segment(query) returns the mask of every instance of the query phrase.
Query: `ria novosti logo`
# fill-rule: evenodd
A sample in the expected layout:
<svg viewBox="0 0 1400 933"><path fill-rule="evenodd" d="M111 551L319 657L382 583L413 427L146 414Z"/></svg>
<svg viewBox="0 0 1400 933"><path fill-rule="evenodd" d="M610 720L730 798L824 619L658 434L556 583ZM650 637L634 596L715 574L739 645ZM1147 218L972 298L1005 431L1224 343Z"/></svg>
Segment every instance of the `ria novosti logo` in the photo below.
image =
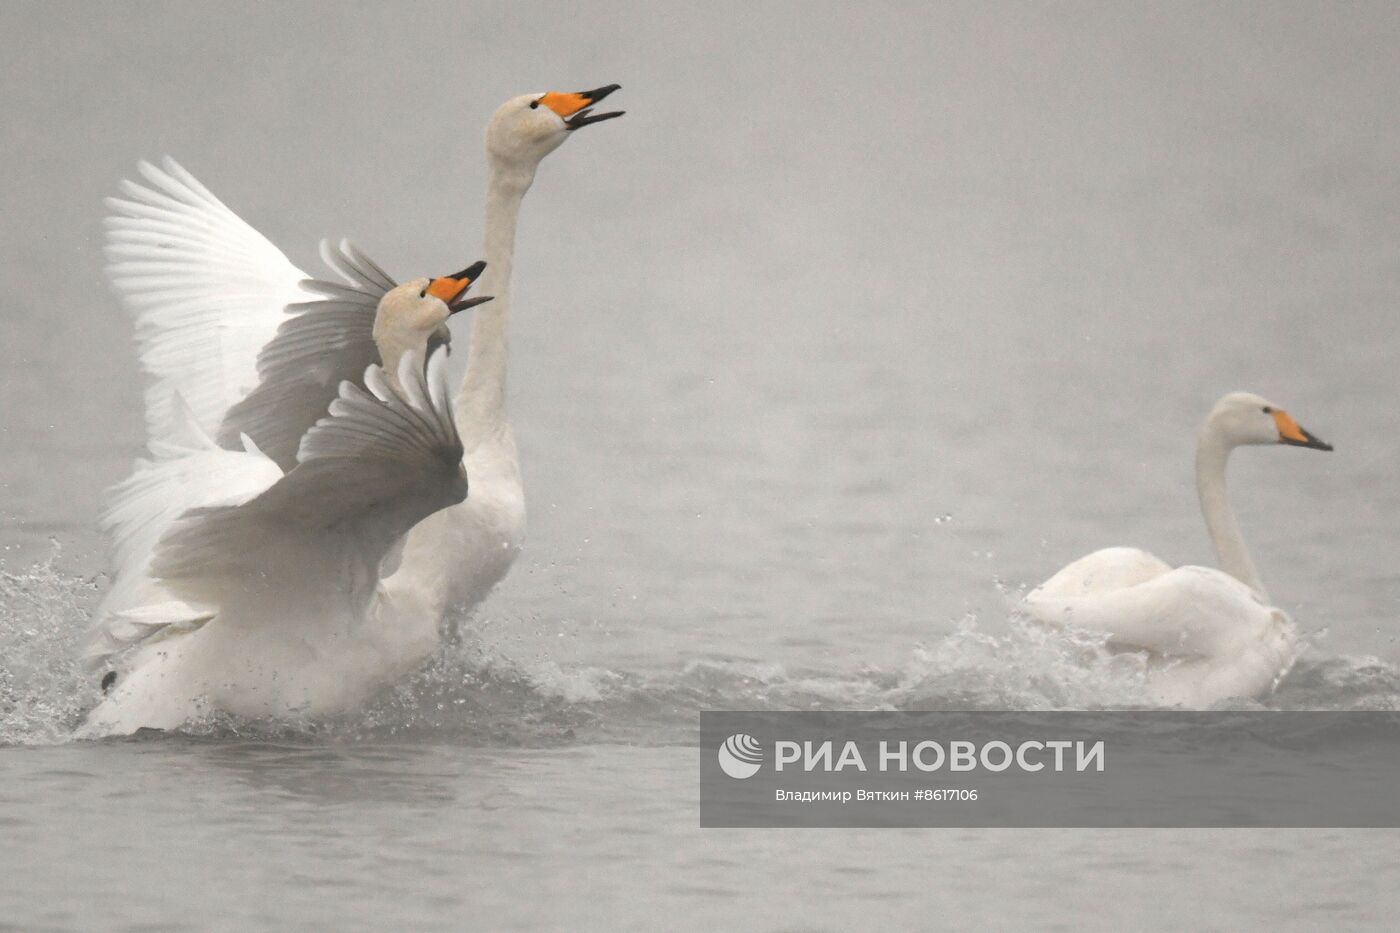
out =
<svg viewBox="0 0 1400 933"><path fill-rule="evenodd" d="M760 743L753 736L743 733L736 733L728 737L721 745L718 752L718 761L725 774L734 779L746 779L754 775L760 769L763 759L763 752Z"/></svg>

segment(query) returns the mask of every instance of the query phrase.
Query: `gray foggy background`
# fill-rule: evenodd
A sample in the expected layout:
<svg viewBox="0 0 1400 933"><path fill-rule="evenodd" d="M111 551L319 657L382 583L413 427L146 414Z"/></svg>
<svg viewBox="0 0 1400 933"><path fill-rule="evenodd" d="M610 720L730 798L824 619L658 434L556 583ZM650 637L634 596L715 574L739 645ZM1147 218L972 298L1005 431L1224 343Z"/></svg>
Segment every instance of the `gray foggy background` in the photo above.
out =
<svg viewBox="0 0 1400 933"><path fill-rule="evenodd" d="M519 92L618 84L626 118L581 132L545 162L524 209L517 260L511 398L530 511L527 551L479 616L480 637L502 656L654 676L706 658L826 672L898 667L967 613L995 628L1011 591L1104 544L1142 545L1174 563L1211 561L1190 475L1196 427L1218 395L1238 387L1266 394L1337 451L1241 450L1230 475L1243 526L1272 595L1332 655L1397 659L1397 297L1400 290L1400 6L1388 3L94 4L6 2L0 9L0 452L0 548L10 570L63 548L59 565L87 575L103 567L95 520L103 488L122 477L143 442L131 329L102 279L101 202L141 159L170 153L301 266L314 271L319 237L349 235L400 278L455 269L480 255L481 127L499 102ZM503 926L579 922L586 903L613 927L645 927L659 916L775 927L930 922L927 894L970 925L1008 922L1007 904L1029 922L1202 928L1321 920L1348 927L1394 912L1370 871L1393 861L1394 833L702 835L695 827L693 749L602 746L533 755L490 749L462 764L435 744L385 765L369 750L319 763L210 746L126 755L121 745L27 758L26 863L6 870L58 907L19 916L59 924L115 919L62 900L69 889L108 892L131 924L162 918L162 900L130 881L167 875L232 923L285 903L287 919L326 920L316 859L344 844L311 828L342 825L401 858L397 872L350 860L361 887L330 890L335 904L412 904L406 923L465 896ZM84 767L140 797L172 772L186 776L147 808L72 808ZM234 867L180 849L193 811L208 849L251 832ZM260 879L269 901L246 903L224 879ZM408 876L413 895L395 902L382 886ZM77 835L45 835L46 818L69 820ZM692 694L664 694L689 724ZM83 853L121 852L95 874ZM258 836L264 812L289 836ZM1162 910L1162 878L1185 884Z"/></svg>

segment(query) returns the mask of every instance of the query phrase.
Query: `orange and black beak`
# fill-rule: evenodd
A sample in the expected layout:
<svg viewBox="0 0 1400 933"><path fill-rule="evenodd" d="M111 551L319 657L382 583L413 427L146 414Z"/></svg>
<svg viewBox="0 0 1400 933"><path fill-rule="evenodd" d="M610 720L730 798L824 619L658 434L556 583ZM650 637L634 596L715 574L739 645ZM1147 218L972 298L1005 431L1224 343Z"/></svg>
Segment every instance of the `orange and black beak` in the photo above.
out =
<svg viewBox="0 0 1400 933"><path fill-rule="evenodd" d="M433 279L425 289L423 294L430 294L440 299L448 306L449 314L458 312L492 300L493 296L485 296L470 298L463 297L473 282L479 278L486 266L485 261L479 261L456 273Z"/></svg>
<svg viewBox="0 0 1400 933"><path fill-rule="evenodd" d="M566 129L571 130L595 123L622 116L625 112L621 111L592 114L591 107L621 87L617 83L588 91L568 93L550 92L541 97L535 104L548 107L564 120Z"/></svg>
<svg viewBox="0 0 1400 933"><path fill-rule="evenodd" d="M1279 432L1279 443L1326 451L1333 451L1333 446L1317 438L1301 427L1287 412L1275 408L1271 413Z"/></svg>

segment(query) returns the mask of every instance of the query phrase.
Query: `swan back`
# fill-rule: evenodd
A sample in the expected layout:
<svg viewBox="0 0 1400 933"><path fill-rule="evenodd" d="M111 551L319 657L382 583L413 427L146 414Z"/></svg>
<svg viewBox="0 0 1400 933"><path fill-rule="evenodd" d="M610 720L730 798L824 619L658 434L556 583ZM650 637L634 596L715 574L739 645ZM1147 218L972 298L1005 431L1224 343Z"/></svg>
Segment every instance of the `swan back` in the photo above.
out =
<svg viewBox="0 0 1400 933"><path fill-rule="evenodd" d="M1062 597L1077 598L1133 586L1169 572L1172 568L1154 555L1139 549L1127 547L1111 547L1094 552L1069 564L1034 590L1027 598L1052 600Z"/></svg>

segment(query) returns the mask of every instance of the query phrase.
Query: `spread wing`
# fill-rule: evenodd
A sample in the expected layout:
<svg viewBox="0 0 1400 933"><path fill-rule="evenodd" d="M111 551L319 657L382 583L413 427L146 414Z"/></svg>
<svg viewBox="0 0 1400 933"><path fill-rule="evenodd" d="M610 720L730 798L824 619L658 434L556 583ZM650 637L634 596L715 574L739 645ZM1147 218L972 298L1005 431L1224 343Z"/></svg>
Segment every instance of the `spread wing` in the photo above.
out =
<svg viewBox="0 0 1400 933"><path fill-rule="evenodd" d="M214 437L226 411L257 383L256 355L284 320L284 307L310 297L299 285L306 277L281 251L233 212L174 160L166 157L159 167L142 161L138 167L145 184L127 180L120 186L122 196L106 200L112 213L105 221L108 274L123 304L133 316L141 367L153 379L145 396L148 439L153 444L167 441L180 430L180 414L172 409L172 398L183 398L203 432Z"/></svg>
<svg viewBox="0 0 1400 933"><path fill-rule="evenodd" d="M188 513L160 540L152 564L152 574L163 579L180 598L199 604L215 603L255 581L305 595L308 591L343 592L347 580L363 581L365 572L374 573L389 548L420 519L466 498L467 482L462 465L463 448L454 422L445 373L445 351L439 350L424 367L421 354L406 354L397 373L402 392L391 385L380 367L371 365L364 374L365 389L344 381L325 418L316 423L301 442L296 468L259 496L241 506L198 510Z"/></svg>
<svg viewBox="0 0 1400 933"><path fill-rule="evenodd" d="M304 435L326 412L343 381L361 384L367 367L381 361L372 334L376 310L382 296L397 285L383 270L348 241L342 240L338 248L322 242L321 256L344 280L344 284L310 280L302 283L303 288L321 295L318 299L288 306L287 312L295 316L286 319L257 357L258 387L227 411L218 433L219 445L234 448L241 434L250 436L261 450L285 470L291 470L297 462L297 451Z"/></svg>

